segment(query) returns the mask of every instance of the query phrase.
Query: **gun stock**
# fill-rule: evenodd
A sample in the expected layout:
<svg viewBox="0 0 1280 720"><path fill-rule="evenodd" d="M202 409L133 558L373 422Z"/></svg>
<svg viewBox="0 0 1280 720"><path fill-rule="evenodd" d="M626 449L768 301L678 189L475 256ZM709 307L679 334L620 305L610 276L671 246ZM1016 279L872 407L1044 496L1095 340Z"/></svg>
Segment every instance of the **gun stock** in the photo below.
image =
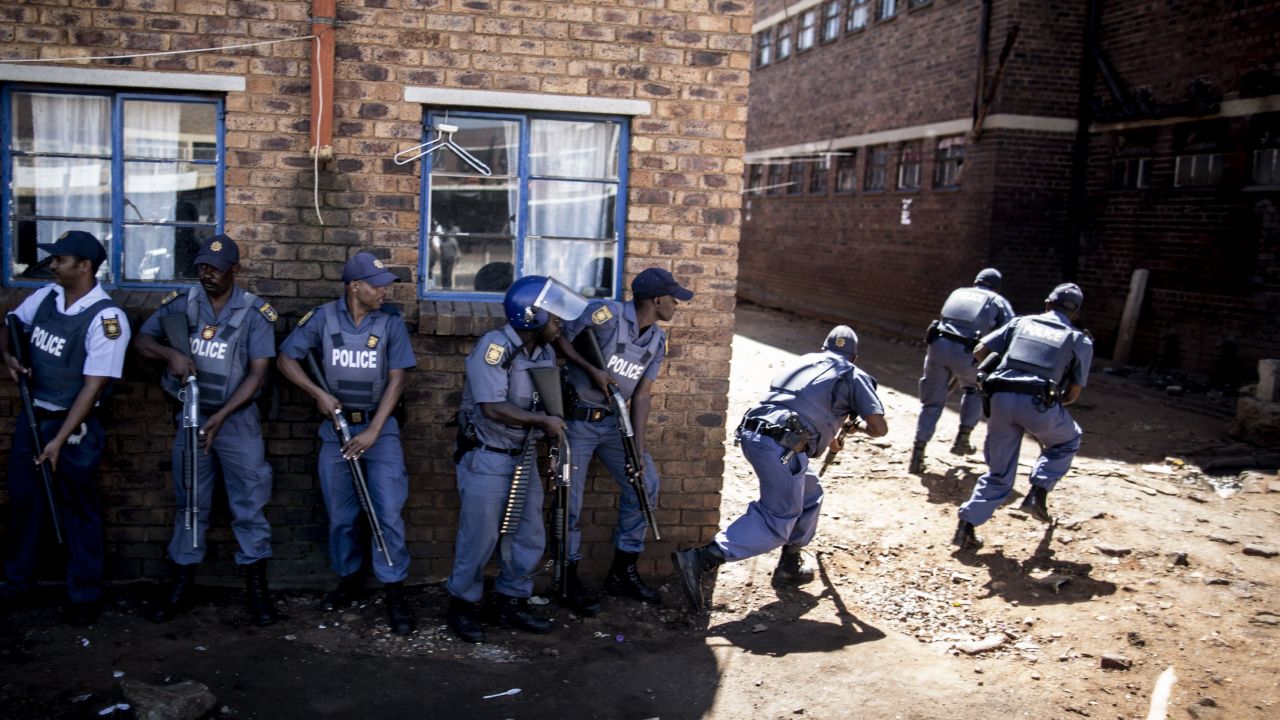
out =
<svg viewBox="0 0 1280 720"><path fill-rule="evenodd" d="M858 428L858 418L855 416L850 416L850 418L844 422L836 437L838 442L838 446L842 448L847 435ZM823 477L827 470L834 461L839 451L829 449L823 461L823 463L818 473L818 477Z"/></svg>
<svg viewBox="0 0 1280 720"><path fill-rule="evenodd" d="M568 510L572 462L570 445L562 435L551 439L548 450L552 476L547 479L555 491L550 516L550 526L553 547L554 585L561 600L568 598L569 528ZM531 377L547 414L563 418L565 413L560 371L558 367L545 367L530 370Z"/></svg>
<svg viewBox="0 0 1280 720"><path fill-rule="evenodd" d="M25 417L27 421L36 453L32 458L39 457L44 445L26 374L19 374L18 379L19 391ZM39 466L56 541L59 546L64 544L62 529L53 489L54 478L49 462L44 461ZM17 317L9 313L6 317L10 348L13 355L24 368L28 367L26 336Z"/></svg>

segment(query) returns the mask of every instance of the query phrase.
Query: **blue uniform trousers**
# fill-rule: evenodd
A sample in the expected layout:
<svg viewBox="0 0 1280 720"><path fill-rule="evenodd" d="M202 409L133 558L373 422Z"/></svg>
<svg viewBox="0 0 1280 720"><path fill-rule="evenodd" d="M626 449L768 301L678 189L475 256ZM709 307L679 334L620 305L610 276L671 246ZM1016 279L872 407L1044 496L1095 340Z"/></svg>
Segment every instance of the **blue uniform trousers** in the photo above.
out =
<svg viewBox="0 0 1280 720"><path fill-rule="evenodd" d="M977 390L976 369L972 353L966 349L963 343L941 336L928 345L923 368L923 374L919 381L919 392L922 406L918 420L915 443L920 444L927 443L932 437L949 395L949 385L952 377L958 378L959 387L962 391L960 410L960 426L973 428L980 421L982 406L981 397Z"/></svg>
<svg viewBox="0 0 1280 720"><path fill-rule="evenodd" d="M348 461L342 457L340 441L331 423L323 422L319 432L322 444L317 463L319 478L329 520L329 544L332 569L342 578L360 570L366 556L370 556L375 578L384 583L401 582L407 577L410 558L406 545L405 528L401 513L408 495L408 477L400 441L400 427L394 415L388 419L376 441L361 457L371 503L380 525L393 564L389 565L382 552L374 552L356 491ZM368 427L365 423L349 427L353 437Z"/></svg>
<svg viewBox="0 0 1280 720"><path fill-rule="evenodd" d="M728 561L741 560L766 553L785 545L804 546L810 543L816 531L823 494L816 471L812 468L806 455L798 453L784 466L780 461L786 450L773 439L755 432L743 432L739 435L743 453L758 476L760 487L760 499L750 503L745 513L715 537L715 542Z"/></svg>
<svg viewBox="0 0 1280 720"><path fill-rule="evenodd" d="M457 482L461 503L452 572L446 582L446 589L451 595L467 602L477 603L483 595L483 571L494 551L498 550L500 571L494 585L495 592L512 597L527 598L532 594L533 578L543 553L546 541L542 517L543 487L536 466L532 469L524 507L513 531L504 536L499 534L513 476L520 458L479 448L466 453L457 467Z"/></svg>
<svg viewBox="0 0 1280 720"><path fill-rule="evenodd" d="M581 559L581 532L579 523L590 462L593 455L599 457L619 486L620 493L617 523L614 536L614 545L620 552L643 553L647 524L636 493L625 476L625 455L621 435L614 419L610 416L599 422L593 423L585 420L568 422L567 436L571 447L573 462L570 490L569 527L569 559L574 562ZM645 483L650 504L656 513L658 505L659 477L651 456L646 452L643 458Z"/></svg>
<svg viewBox="0 0 1280 720"><path fill-rule="evenodd" d="M1019 454L1024 433L1029 433L1042 445L1042 451L1031 472L1030 483L1050 492L1069 469L1080 446L1081 430L1064 407L1056 403L1046 408L1035 396L1006 392L992 394L984 453L989 470L979 478L969 500L962 505L959 511L960 518L976 526L986 522L1010 494L1016 478Z"/></svg>
<svg viewBox="0 0 1280 720"><path fill-rule="evenodd" d="M98 600L102 591L104 549L99 492L95 473L104 448L105 434L100 422L92 416L82 424L83 436L77 431L61 448L53 485L55 500L69 557L66 579L68 596L74 602L92 602ZM38 454L25 416L17 420L8 466L8 489L10 509L8 551L5 564L6 579L16 590L29 590L38 557L38 545L45 528L51 521L41 472L32 459ZM47 440L58 433L62 420L40 422L40 435Z"/></svg>
<svg viewBox="0 0 1280 720"><path fill-rule="evenodd" d="M188 491L181 476L187 434L179 428L172 452L176 506L174 533L168 549L169 556L176 564L189 565L203 561L207 547L205 539L209 524L215 479L220 475L223 480L232 516L232 530L239 546L234 561L240 566L271 557L271 529L263 511L272 494L273 473L264 456L264 444L256 405L251 404L231 414L221 427L208 455L198 450L197 463L198 548L192 548L192 530L184 529L184 510L187 503ZM201 412L200 423L208 418Z"/></svg>

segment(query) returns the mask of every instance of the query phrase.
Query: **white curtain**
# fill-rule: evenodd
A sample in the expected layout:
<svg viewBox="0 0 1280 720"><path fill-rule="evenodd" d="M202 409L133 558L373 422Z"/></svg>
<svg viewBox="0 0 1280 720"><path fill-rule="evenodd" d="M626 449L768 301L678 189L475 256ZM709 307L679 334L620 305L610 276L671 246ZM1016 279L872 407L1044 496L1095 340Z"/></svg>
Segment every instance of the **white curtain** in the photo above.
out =
<svg viewBox="0 0 1280 720"><path fill-rule="evenodd" d="M18 185L33 188L35 195L35 213L40 216L99 218L108 223L110 216L110 132L110 99L103 97L62 94L30 93L32 145L33 153L73 154L97 157L73 158L34 157L27 173L19 166ZM37 243L50 243L68 229L82 229L101 235L100 224L58 220L39 223Z"/></svg>
<svg viewBox="0 0 1280 720"><path fill-rule="evenodd" d="M123 221L126 225L125 232L124 265L126 278L148 280L174 278L174 231L173 227L155 228L129 227L129 223L140 220L153 221L171 221L177 216L178 191L195 189L198 179L194 167L165 162L125 162ZM176 159L180 157L181 121L182 103L130 101L124 107L125 158Z"/></svg>

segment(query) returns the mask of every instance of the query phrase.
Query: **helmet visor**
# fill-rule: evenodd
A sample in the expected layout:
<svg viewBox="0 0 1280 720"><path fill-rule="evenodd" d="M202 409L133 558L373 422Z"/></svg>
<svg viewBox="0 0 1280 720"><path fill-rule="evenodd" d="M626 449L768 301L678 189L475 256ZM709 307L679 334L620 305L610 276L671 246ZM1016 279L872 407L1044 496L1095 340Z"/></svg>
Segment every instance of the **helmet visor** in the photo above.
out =
<svg viewBox="0 0 1280 720"><path fill-rule="evenodd" d="M573 320L579 317L585 309L588 303L586 298L554 278L548 277L541 291L533 304L537 308L544 310L566 321Z"/></svg>

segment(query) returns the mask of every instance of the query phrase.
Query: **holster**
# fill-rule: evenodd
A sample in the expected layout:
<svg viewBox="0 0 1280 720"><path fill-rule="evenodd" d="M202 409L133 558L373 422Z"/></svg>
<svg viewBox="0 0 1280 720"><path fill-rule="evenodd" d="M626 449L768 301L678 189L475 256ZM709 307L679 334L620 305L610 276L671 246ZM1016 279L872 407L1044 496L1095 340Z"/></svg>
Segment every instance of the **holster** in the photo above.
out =
<svg viewBox="0 0 1280 720"><path fill-rule="evenodd" d="M924 336L924 341L926 345L930 344L940 336L939 329L940 321L935 318L929 325Z"/></svg>
<svg viewBox="0 0 1280 720"><path fill-rule="evenodd" d="M780 435L775 440L788 450L784 457L784 463L790 462L790 460L796 453L807 452L808 443L813 434L805 428L797 415L793 413L788 417Z"/></svg>
<svg viewBox="0 0 1280 720"><path fill-rule="evenodd" d="M456 427L455 448L453 455L453 461L455 465L460 463L463 456L479 446L474 426L462 416L461 412L457 412L446 424L446 427Z"/></svg>

